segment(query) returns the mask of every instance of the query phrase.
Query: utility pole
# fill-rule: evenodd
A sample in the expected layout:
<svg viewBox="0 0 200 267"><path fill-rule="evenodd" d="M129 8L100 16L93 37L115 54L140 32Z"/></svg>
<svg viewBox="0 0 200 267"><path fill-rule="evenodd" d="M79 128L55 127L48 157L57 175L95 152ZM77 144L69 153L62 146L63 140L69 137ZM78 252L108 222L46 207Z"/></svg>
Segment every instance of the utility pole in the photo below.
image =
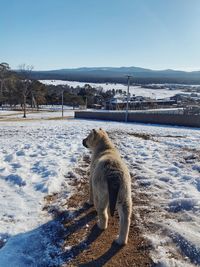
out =
<svg viewBox="0 0 200 267"><path fill-rule="evenodd" d="M133 76L130 75L125 76L127 77L127 100L126 107L125 122L129 121L128 120L128 116L129 102L129 92L130 82L130 78Z"/></svg>
<svg viewBox="0 0 200 267"><path fill-rule="evenodd" d="M64 116L64 109L63 105L64 99L64 90L62 90L62 119Z"/></svg>
<svg viewBox="0 0 200 267"><path fill-rule="evenodd" d="M87 109L87 97L86 95L85 103L86 111Z"/></svg>

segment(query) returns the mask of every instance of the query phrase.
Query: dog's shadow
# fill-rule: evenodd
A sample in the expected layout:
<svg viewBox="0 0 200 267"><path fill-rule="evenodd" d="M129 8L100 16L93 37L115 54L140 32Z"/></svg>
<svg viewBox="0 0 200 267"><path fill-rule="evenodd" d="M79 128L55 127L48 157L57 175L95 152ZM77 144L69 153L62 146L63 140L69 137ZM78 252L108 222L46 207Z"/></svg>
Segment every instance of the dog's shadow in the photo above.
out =
<svg viewBox="0 0 200 267"><path fill-rule="evenodd" d="M88 249L91 244L101 235L102 232L95 224L90 231L86 231L88 234L84 240L74 245L73 234L84 228L88 223L96 221L96 212L87 205L84 205L75 211L71 212L68 211L62 212L52 220L32 230L9 237L2 245L1 243L0 256L1 260L6 262L5 266L8 266L14 260L16 266L20 266L23 259L25 266L60 266L65 263L67 264L74 259L76 262L76 257L83 252ZM81 266L102 266L98 263L106 262L118 251L115 249L110 249L100 258ZM69 240L73 241L73 246L69 247L70 244ZM64 245L70 248L65 251L63 247Z"/></svg>
<svg viewBox="0 0 200 267"><path fill-rule="evenodd" d="M100 236L103 231L98 228L97 224L95 224L90 231L88 235L84 240L77 244L71 247L61 255L62 260L64 263L68 263L73 260L75 260L78 255L82 253L89 248L96 239ZM88 212L88 213L81 217L76 220L75 223L71 224L66 227L66 235L65 239L67 245L67 240L69 237L71 235L85 226L90 222L96 220L96 211L92 210ZM80 264L78 266L88 267L91 266L102 266L112 258L122 247L113 242L111 246L104 254L99 257L98 258L86 263ZM81 216L82 213L87 212L87 210L89 210L91 206L85 204L85 205L76 212L76 217Z"/></svg>
<svg viewBox="0 0 200 267"><path fill-rule="evenodd" d="M79 264L79 266L84 267L95 267L93 266L98 267L103 266L116 254L117 254L122 247L123 246L120 246L113 242L110 248L102 255L98 258L89 262L81 264Z"/></svg>

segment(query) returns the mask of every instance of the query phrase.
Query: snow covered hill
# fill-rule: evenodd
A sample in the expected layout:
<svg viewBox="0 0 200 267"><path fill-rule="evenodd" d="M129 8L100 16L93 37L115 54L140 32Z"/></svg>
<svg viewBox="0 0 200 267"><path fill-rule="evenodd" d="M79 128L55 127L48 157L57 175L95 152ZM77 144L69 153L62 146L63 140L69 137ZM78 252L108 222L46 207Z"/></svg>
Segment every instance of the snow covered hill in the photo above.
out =
<svg viewBox="0 0 200 267"><path fill-rule="evenodd" d="M144 88L140 87L142 86L135 85L131 85L129 89L131 95L141 96L160 99L158 98L166 98L174 96L176 94L182 93L185 91L182 89L176 89L172 90L165 88L167 89L160 89ZM90 85L95 88L103 88L104 91L112 90L113 89L117 90L121 89L121 90L126 92L127 90L127 85L116 83L95 83L89 82ZM73 87L77 87L78 86L82 87L87 83L83 82L72 81L54 80L40 80L40 82L50 85L68 85Z"/></svg>

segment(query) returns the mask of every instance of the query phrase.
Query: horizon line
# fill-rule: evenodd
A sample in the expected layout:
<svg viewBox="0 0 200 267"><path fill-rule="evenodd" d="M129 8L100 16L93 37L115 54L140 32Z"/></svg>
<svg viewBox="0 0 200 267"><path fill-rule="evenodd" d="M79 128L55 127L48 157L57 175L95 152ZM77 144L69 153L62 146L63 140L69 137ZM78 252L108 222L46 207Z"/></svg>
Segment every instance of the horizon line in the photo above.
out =
<svg viewBox="0 0 200 267"><path fill-rule="evenodd" d="M65 67L55 68L37 69L33 69L33 71L49 71L60 70L71 69L73 70L85 68L85 69L100 68L118 68L139 68L148 70L153 71L178 71L191 73L192 72L200 72L200 68L198 69L191 69L174 68L152 69L147 67L129 66L95 66L91 67L87 66L80 66L78 67ZM16 68L12 70L17 70ZM30 65L32 64L28 64L26 65ZM34 68L34 65L33 66Z"/></svg>

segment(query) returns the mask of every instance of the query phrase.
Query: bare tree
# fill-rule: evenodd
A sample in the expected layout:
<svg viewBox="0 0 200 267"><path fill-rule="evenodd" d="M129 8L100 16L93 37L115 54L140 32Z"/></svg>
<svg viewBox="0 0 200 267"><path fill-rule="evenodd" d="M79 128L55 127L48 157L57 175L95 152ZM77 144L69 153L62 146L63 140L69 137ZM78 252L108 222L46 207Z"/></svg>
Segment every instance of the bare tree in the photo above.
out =
<svg viewBox="0 0 200 267"><path fill-rule="evenodd" d="M26 118L26 103L28 95L31 93L31 85L30 87L31 81L31 73L33 69L33 66L31 65L21 64L19 67L19 74L22 81L22 88L23 106L23 113L24 111L23 117Z"/></svg>
<svg viewBox="0 0 200 267"><path fill-rule="evenodd" d="M8 105L9 104L11 108L13 106L11 105L15 105L19 102L18 101L20 98L17 86L18 78L16 74L12 72L11 72L9 76L6 80L4 84L4 91L3 93L4 99Z"/></svg>
<svg viewBox="0 0 200 267"><path fill-rule="evenodd" d="M42 83L36 80L33 80L30 86L31 102L31 107L33 108L37 108L38 111L39 109L39 105L44 104L46 104L46 99L47 91L46 86Z"/></svg>
<svg viewBox="0 0 200 267"><path fill-rule="evenodd" d="M5 80L7 77L7 75L10 69L9 64L5 62L1 62L3 63L0 63L0 84L1 82L0 89L0 106L2 106L3 102L3 90L5 86Z"/></svg>

